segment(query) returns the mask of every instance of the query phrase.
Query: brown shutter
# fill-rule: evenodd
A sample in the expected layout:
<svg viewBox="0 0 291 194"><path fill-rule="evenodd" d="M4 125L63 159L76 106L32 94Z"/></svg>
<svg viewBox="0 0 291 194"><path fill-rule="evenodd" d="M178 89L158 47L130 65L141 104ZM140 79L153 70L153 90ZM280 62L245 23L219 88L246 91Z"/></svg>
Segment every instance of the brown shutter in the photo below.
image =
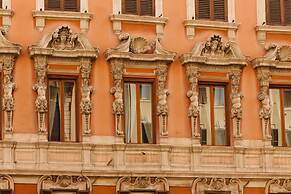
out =
<svg viewBox="0 0 291 194"><path fill-rule="evenodd" d="M198 8L197 13L198 19L210 19L210 0L198 0L196 1L197 3Z"/></svg>
<svg viewBox="0 0 291 194"><path fill-rule="evenodd" d="M167 194L167 192L165 191L156 191L155 194Z"/></svg>
<svg viewBox="0 0 291 194"><path fill-rule="evenodd" d="M146 15L153 16L153 0L140 0L140 15Z"/></svg>
<svg viewBox="0 0 291 194"><path fill-rule="evenodd" d="M268 8L267 6L268 14L268 24L279 24L280 26L281 22L281 17L280 4L280 0L267 0L268 2L267 4Z"/></svg>
<svg viewBox="0 0 291 194"><path fill-rule="evenodd" d="M89 191L79 191L78 194L89 194Z"/></svg>
<svg viewBox="0 0 291 194"><path fill-rule="evenodd" d="M225 0L214 0L214 19L217 20L226 20L225 15Z"/></svg>
<svg viewBox="0 0 291 194"><path fill-rule="evenodd" d="M52 194L51 190L41 190L40 194Z"/></svg>
<svg viewBox="0 0 291 194"><path fill-rule="evenodd" d="M0 0L0 8L2 8L2 0Z"/></svg>
<svg viewBox="0 0 291 194"><path fill-rule="evenodd" d="M128 191L119 191L118 194L130 194L130 192Z"/></svg>
<svg viewBox="0 0 291 194"><path fill-rule="evenodd" d="M124 14L132 14L137 15L137 0L124 0L123 3L124 1L123 6Z"/></svg>
<svg viewBox="0 0 291 194"><path fill-rule="evenodd" d="M52 10L60 10L61 8L61 4L60 0L47 0L47 9Z"/></svg>
<svg viewBox="0 0 291 194"><path fill-rule="evenodd" d="M285 3L284 7L285 13L285 24L287 25L291 25L291 0L285 0L284 3Z"/></svg>
<svg viewBox="0 0 291 194"><path fill-rule="evenodd" d="M8 189L9 190L4 189L2 190L0 190L0 194L12 194L12 190Z"/></svg>
<svg viewBox="0 0 291 194"><path fill-rule="evenodd" d="M64 11L78 11L78 0L64 0Z"/></svg>

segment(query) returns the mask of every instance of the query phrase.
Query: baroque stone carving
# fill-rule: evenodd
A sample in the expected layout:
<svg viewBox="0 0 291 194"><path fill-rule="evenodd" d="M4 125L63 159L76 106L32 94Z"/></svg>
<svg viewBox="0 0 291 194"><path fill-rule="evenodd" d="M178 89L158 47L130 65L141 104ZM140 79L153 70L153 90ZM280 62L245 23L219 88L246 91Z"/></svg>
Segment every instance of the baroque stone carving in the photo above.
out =
<svg viewBox="0 0 291 194"><path fill-rule="evenodd" d="M0 190L12 190L12 194L14 190L14 182L12 177L8 175L0 175Z"/></svg>
<svg viewBox="0 0 291 194"><path fill-rule="evenodd" d="M82 191L90 191L90 193L92 189L92 185L91 182L89 178L84 176L73 176L63 175L59 176L54 175L50 176L43 176L39 179L38 184L38 192L39 194L41 190L60 189L72 189Z"/></svg>
<svg viewBox="0 0 291 194"><path fill-rule="evenodd" d="M33 88L37 93L37 97L35 103L38 114L38 131L43 134L47 133L45 115L46 115L48 103L46 98L47 94L47 77L49 61L53 60L59 63L66 61L74 62L80 67L81 87L80 85L81 96L80 109L82 116L82 134L86 136L91 135L90 122L90 117L92 108L91 95L93 88L89 85L93 60L94 61L98 55L98 49L92 47L85 35L81 33L73 33L69 26L61 26L56 31L47 34L42 38L38 44L29 47L29 51L31 56L34 60L36 75L36 83Z"/></svg>
<svg viewBox="0 0 291 194"><path fill-rule="evenodd" d="M235 138L241 138L241 132L240 125L241 127L242 109L242 98L243 96L240 91L240 84L242 69L247 63L246 59L241 52L238 46L235 42L231 41L227 42L222 42L222 38L218 35L214 35L205 41L197 42L194 47L190 53L186 53L181 56L181 60L182 64L186 66L186 73L189 81L190 87L189 91L187 93L187 97L189 98L190 102L188 110L188 115L191 119L192 136L196 139L200 137L200 131L197 125L197 120L199 113L200 107L199 107L197 86L199 78L200 77L199 72L225 72L229 77L224 79L228 79L231 86L231 115L233 126L233 133ZM200 143L200 141L196 141L196 143Z"/></svg>
<svg viewBox="0 0 291 194"><path fill-rule="evenodd" d="M15 62L15 58L20 54L21 46L10 42L5 38L6 32L4 28L0 29L0 59L1 69L3 72L3 82L2 86L3 92L2 105L2 109L4 113L4 139L6 134L12 134L13 132L13 112L15 107L14 106L14 100L13 93L16 87L16 83L15 83L13 74Z"/></svg>
<svg viewBox="0 0 291 194"><path fill-rule="evenodd" d="M157 115L159 118L159 127L161 136L167 136L167 118L168 114L167 97L170 94L166 86L167 82L168 65L173 61L176 54L172 52L166 50L162 47L158 38L154 40L148 40L142 37L134 36L130 35L127 33L122 33L119 37L120 44L115 48L108 49L105 53L106 60L110 62L111 67L111 71L113 78L113 86L110 91L113 96L114 94L114 99L112 107L115 118L115 130L117 136L124 135L121 124L122 122L122 115L124 114L123 93L122 81L123 77L124 69L129 65L134 65L139 66L139 64L143 64L147 68L155 69L155 73L157 81Z"/></svg>
<svg viewBox="0 0 291 194"><path fill-rule="evenodd" d="M199 101L198 86L198 80L200 75L199 70L199 68L191 65L187 65L186 68L186 72L190 85L190 87L187 93L187 97L189 98L190 102L188 110L188 117L192 118L191 119L191 121L192 135L195 137L200 137L200 135L198 127L198 118L200 111Z"/></svg>
<svg viewBox="0 0 291 194"><path fill-rule="evenodd" d="M119 179L117 185L116 190L121 192L122 190L123 192L126 191L143 190L156 191L161 191L165 192L169 191L169 186L167 180L168 179L157 177L123 177Z"/></svg>
<svg viewBox="0 0 291 194"><path fill-rule="evenodd" d="M274 193L286 193L291 192L291 179L281 179L277 178L279 179L273 179L269 180L266 184L265 190L265 194Z"/></svg>
<svg viewBox="0 0 291 194"><path fill-rule="evenodd" d="M192 189L192 193L199 194L203 194L208 191L227 191L232 193L233 194L242 194L244 185L243 184L240 180L241 179L231 178L196 178L193 183Z"/></svg>

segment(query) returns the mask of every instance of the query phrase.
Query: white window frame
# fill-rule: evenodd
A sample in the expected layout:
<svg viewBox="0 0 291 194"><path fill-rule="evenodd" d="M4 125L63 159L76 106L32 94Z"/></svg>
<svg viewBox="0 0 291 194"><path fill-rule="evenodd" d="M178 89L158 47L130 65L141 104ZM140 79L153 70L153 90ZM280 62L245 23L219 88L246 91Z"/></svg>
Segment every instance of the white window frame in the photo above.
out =
<svg viewBox="0 0 291 194"><path fill-rule="evenodd" d="M80 8L79 12L66 12L64 15L64 11L53 11L45 10L45 0L36 0L36 9L33 13L33 17L36 18L36 29L42 32L45 26L45 20L48 19L62 19L79 20L80 22L80 27L81 31L85 32L87 31L89 27L89 23L92 18L92 14L88 14L89 10L88 0L80 0Z"/></svg>
<svg viewBox="0 0 291 194"><path fill-rule="evenodd" d="M193 39L195 35L195 28L212 29L222 29L227 31L228 33L228 38L231 40L235 40L236 34L237 28L238 30L238 25L236 24L235 11L235 0L227 0L228 2L227 1L228 8L227 6L228 15L227 22L216 21L204 20L196 20L195 10L196 6L196 0L186 0L187 12L187 18L185 22L186 32L188 39Z"/></svg>
<svg viewBox="0 0 291 194"><path fill-rule="evenodd" d="M256 28L257 34L257 39L258 43L262 45L263 47L266 43L266 38L267 33L276 33L287 34L291 34L291 26L286 26L276 25L278 26L271 25L267 25L266 17L266 0L257 0L257 24Z"/></svg>
<svg viewBox="0 0 291 194"><path fill-rule="evenodd" d="M163 12L163 0L155 0L155 16L144 16L132 15L122 14L122 0L112 0L113 2L113 14L111 18L111 20L113 23L113 30L116 34L120 34L122 31L122 22L138 23L149 24L155 24L156 26L156 33L158 36L162 36L164 32L164 27L168 20L167 18L163 17L164 13Z"/></svg>

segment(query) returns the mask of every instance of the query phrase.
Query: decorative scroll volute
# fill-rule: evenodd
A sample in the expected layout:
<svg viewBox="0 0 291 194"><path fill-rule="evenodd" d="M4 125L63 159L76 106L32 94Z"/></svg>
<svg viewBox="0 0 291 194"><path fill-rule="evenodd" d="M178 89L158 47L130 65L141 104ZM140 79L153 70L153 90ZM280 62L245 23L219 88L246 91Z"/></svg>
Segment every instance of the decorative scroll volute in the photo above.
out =
<svg viewBox="0 0 291 194"><path fill-rule="evenodd" d="M208 191L222 191L231 192L231 194L242 194L244 185L241 181L240 179L232 178L197 178L193 181L192 192L194 194L203 194Z"/></svg>
<svg viewBox="0 0 291 194"><path fill-rule="evenodd" d="M190 102L188 110L188 117L192 118L191 119L191 122L192 136L196 137L200 137L200 135L198 125L198 118L200 111L199 101L198 84L198 80L200 75L199 70L199 68L190 64L189 64L187 65L186 66L186 72L190 85L190 87L188 91L187 92L187 97L189 98Z"/></svg>
<svg viewBox="0 0 291 194"><path fill-rule="evenodd" d="M281 179L277 178L279 179L273 179L269 180L266 184L265 190L265 194L274 193L287 193L291 192L291 179Z"/></svg>

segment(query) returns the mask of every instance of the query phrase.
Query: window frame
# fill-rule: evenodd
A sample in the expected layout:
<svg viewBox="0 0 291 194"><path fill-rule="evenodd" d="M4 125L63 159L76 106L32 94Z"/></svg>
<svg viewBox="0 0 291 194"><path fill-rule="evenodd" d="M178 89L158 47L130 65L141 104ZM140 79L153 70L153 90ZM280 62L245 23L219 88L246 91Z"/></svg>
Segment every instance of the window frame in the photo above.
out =
<svg viewBox="0 0 291 194"><path fill-rule="evenodd" d="M230 131L230 108L231 106L229 102L231 101L229 97L229 95L230 87L228 83L224 82L214 82L198 81L198 88L202 87L200 86L205 86L210 88L210 107L211 131L211 144L202 144L202 136L200 124L200 116L201 112L199 113L198 120L198 125L200 129L200 141L201 145L206 146L230 146L231 139L230 138L231 136ZM214 94L212 89L215 87L220 87L224 88L224 92L225 114L225 139L226 141L224 145L218 145L216 144L215 125L214 120L215 122L214 111ZM200 102L199 105L200 107ZM206 140L207 142L207 137Z"/></svg>
<svg viewBox="0 0 291 194"><path fill-rule="evenodd" d="M272 25L275 26L277 25L282 26L286 26L285 17L284 2L284 0L279 0L280 4L280 24L277 24L271 23L270 18L271 20L271 14L270 10L269 3L270 0L265 0L266 10L266 21L268 25Z"/></svg>
<svg viewBox="0 0 291 194"><path fill-rule="evenodd" d="M154 16L156 15L155 10L155 0L152 0L152 14L150 15L141 15L141 0L135 0L137 4L136 9L136 14L126 13L125 10L125 3L126 5L125 1L127 0L122 0L122 14L136 15L139 16Z"/></svg>
<svg viewBox="0 0 291 194"><path fill-rule="evenodd" d="M145 83L151 83L152 85L152 128L153 142L151 143L142 143L141 140L141 129L140 127L141 123L139 118L140 112L140 108L138 112L138 108L139 106L135 109L137 109L137 126L140 126L138 127L137 128L138 139L137 143L130 143L126 142L126 138L124 136L124 142L128 144L156 144L157 140L157 135L156 108L155 110L156 104L156 79L151 77L144 77L142 78L138 77L124 76L122 81L123 93L123 102L125 102L125 95L124 84L127 83L136 83L140 84ZM126 133L127 134L125 126L125 115L124 113L123 123L124 133L126 137ZM140 94L136 96L140 96Z"/></svg>
<svg viewBox="0 0 291 194"><path fill-rule="evenodd" d="M48 104L48 114L46 122L47 122L48 130L48 141L55 142L80 142L80 131L81 127L80 125L81 115L79 110L80 98L80 92L79 85L80 79L79 81L79 76L75 75L68 75L52 74L48 74L47 79L47 86L48 90L47 94ZM60 141L55 141L50 139L50 133L49 131L50 127L49 123L50 116L49 118L50 108L50 93L51 95L49 84L49 80L60 80L63 84L64 80L74 80L75 84L75 111L76 119L75 123L76 127L76 140L74 141L65 141L64 138L64 113L65 112L61 111L61 115L60 137ZM64 103L62 103L61 106L64 107ZM62 88L61 90L63 93L64 88Z"/></svg>
<svg viewBox="0 0 291 194"><path fill-rule="evenodd" d="M45 10L54 11L64 11L68 12L66 11L71 12L80 12L80 0L75 0L77 1L77 5L76 10L72 11L74 10L65 10L64 8L64 4L65 0L59 0L60 2L60 8L58 9L59 8L55 8L53 9L48 7L48 1L50 0L44 0L44 6Z"/></svg>
<svg viewBox="0 0 291 194"><path fill-rule="evenodd" d="M272 145L275 147L291 147L287 145L286 135L285 123L284 106L284 91L287 90L291 90L291 86L289 85L271 84L270 84L268 92L270 92L271 89L279 89L280 95L280 110L281 132L282 138L281 136L282 142L282 146L274 146L273 143L273 135L272 138ZM270 121L269 126L270 124L271 136L272 134L272 124ZM270 94L271 93L267 94L270 95ZM271 116L272 118L272 115Z"/></svg>
<svg viewBox="0 0 291 194"><path fill-rule="evenodd" d="M195 18L198 20L204 20L219 21L228 22L228 0L224 0L224 20L219 19L215 19L214 0L208 0L206 1L210 1L210 6L209 15L210 17L206 19L207 18L199 18L199 0L195 0Z"/></svg>

